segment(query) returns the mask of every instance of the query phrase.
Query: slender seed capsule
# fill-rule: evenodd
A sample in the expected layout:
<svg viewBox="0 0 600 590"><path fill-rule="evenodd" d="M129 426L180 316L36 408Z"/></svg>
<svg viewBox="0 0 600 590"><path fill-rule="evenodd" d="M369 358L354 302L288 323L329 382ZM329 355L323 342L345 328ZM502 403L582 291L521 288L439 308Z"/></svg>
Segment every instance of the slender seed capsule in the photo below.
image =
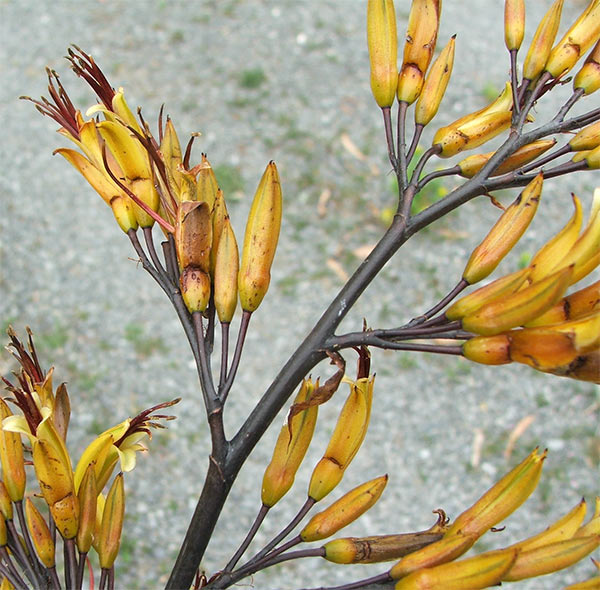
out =
<svg viewBox="0 0 600 590"><path fill-rule="evenodd" d="M540 172L525 188L514 201L503 213L484 239L473 251L468 261L462 276L471 285L490 275L502 260L519 240L531 222L536 212L541 197L543 182L543 176Z"/></svg>
<svg viewBox="0 0 600 590"><path fill-rule="evenodd" d="M543 71L551 51L559 27L564 0L556 0L546 13L538 26L524 62L523 69L523 78L530 81L536 79Z"/></svg>
<svg viewBox="0 0 600 590"><path fill-rule="evenodd" d="M262 504L271 508L287 493L293 484L296 473L303 460L313 435L318 413L318 405L312 405L293 416L290 423L284 424L281 430L274 449L272 458L264 473L262 484ZM293 404L303 403L309 400L316 386L309 380L304 380Z"/></svg>
<svg viewBox="0 0 600 590"><path fill-rule="evenodd" d="M216 262L217 252L226 218L229 219L229 216L223 192L221 189L218 188L211 212L212 226L212 243L210 255L210 273L213 278L214 276L215 266Z"/></svg>
<svg viewBox="0 0 600 590"><path fill-rule="evenodd" d="M574 90L583 89L586 96L594 92L600 88L600 40L599 40L586 60L580 71L576 75L574 79Z"/></svg>
<svg viewBox="0 0 600 590"><path fill-rule="evenodd" d="M346 494L323 511L315 515L304 528L299 535L305 543L324 539L334 534L361 516L375 504L380 497L387 483L389 476L385 475L362 484Z"/></svg>
<svg viewBox="0 0 600 590"><path fill-rule="evenodd" d="M191 266L196 267L205 272L209 271L212 240L212 228L210 208L207 203L196 201L183 201L179 207L177 221L174 235L176 251L180 269L184 269Z"/></svg>
<svg viewBox="0 0 600 590"><path fill-rule="evenodd" d="M451 74L453 66L455 49L455 35L454 35L434 62L425 80L424 85L417 102L415 110L415 122L419 125L427 125L433 118L436 114L446 90Z"/></svg>
<svg viewBox="0 0 600 590"><path fill-rule="evenodd" d="M574 136L571 139L568 144L572 151L581 151L592 150L600 145L600 120L583 128Z"/></svg>
<svg viewBox="0 0 600 590"><path fill-rule="evenodd" d="M397 42L396 19L393 0L369 0L367 7L367 41L370 59L371 75L371 87L375 100L381 108L389 107L394 103L398 81L397 52Z"/></svg>
<svg viewBox="0 0 600 590"><path fill-rule="evenodd" d="M25 511L27 523L27 527L32 541L40 560L46 568L53 568L55 565L55 547L52 536L44 518L34 505L30 498L25 498Z"/></svg>
<svg viewBox="0 0 600 590"><path fill-rule="evenodd" d="M79 518L80 524L76 539L77 548L82 553L86 553L91 549L96 522L97 501L98 493L94 468L94 464L89 464L79 488L78 496L80 509L80 514Z"/></svg>
<svg viewBox="0 0 600 590"><path fill-rule="evenodd" d="M505 30L505 43L508 50L510 51L519 49L523 41L525 28L525 5L524 0L505 0L504 24Z"/></svg>
<svg viewBox="0 0 600 590"><path fill-rule="evenodd" d="M554 78L562 77L572 69L581 56L585 54L592 45L597 42L600 35L600 0L592 0L588 6L552 50L545 67L545 71L549 72Z"/></svg>
<svg viewBox="0 0 600 590"><path fill-rule="evenodd" d="M420 94L424 81L426 72L432 58L436 45L441 9L441 0L413 0L410 11L403 56L403 63L398 79L397 95L399 100L411 104L417 99Z"/></svg>
<svg viewBox="0 0 600 590"><path fill-rule="evenodd" d="M101 568L108 569L112 567L119 552L124 514L124 506L125 500L124 493L123 474L119 473L115 478L108 493L104 507L101 526L99 533L99 544L98 551Z"/></svg>
<svg viewBox="0 0 600 590"><path fill-rule="evenodd" d="M238 281L238 286L241 306L244 311L253 312L258 308L268 289L270 281L270 272L278 240L281 222L282 204L281 188L277 169L274 162L270 162L265 170L258 187L251 207L247 222Z"/></svg>
<svg viewBox="0 0 600 590"><path fill-rule="evenodd" d="M212 167L207 159L206 154L202 154L202 159L201 163L198 167L197 189L198 199L209 204L209 210L212 210L217 195L218 185L216 177Z"/></svg>
<svg viewBox="0 0 600 590"><path fill-rule="evenodd" d="M315 468L310 480L308 494L310 498L319 501L333 490L341 480L345 470L358 451L364 439L369 423L373 391L374 377L362 378L351 384L351 391L341 411L335 428L324 455Z"/></svg>
<svg viewBox="0 0 600 590"><path fill-rule="evenodd" d="M179 199L182 182L182 172L179 167L182 165L182 152L179 140L172 121L170 117L167 117L164 133L160 146L160 152L165 165L165 170L172 194Z"/></svg>

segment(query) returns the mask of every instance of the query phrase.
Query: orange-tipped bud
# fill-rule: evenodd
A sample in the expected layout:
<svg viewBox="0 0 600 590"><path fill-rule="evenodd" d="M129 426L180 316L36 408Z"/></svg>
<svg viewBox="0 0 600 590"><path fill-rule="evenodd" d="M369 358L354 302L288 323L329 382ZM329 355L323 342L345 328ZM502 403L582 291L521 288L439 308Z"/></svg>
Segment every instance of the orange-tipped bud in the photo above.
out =
<svg viewBox="0 0 600 590"><path fill-rule="evenodd" d="M595 501L594 513L589 521L584 525L579 528L576 532L574 536L577 537L582 537L594 535L600 535L600 496L596 496Z"/></svg>
<svg viewBox="0 0 600 590"><path fill-rule="evenodd" d="M564 0L556 0L548 10L538 26L524 62L523 69L523 78L527 80L535 80L543 71L551 51L559 27Z"/></svg>
<svg viewBox="0 0 600 590"><path fill-rule="evenodd" d="M490 173L490 176L498 176L518 169L534 160L556 144L556 139L539 140L521 147L512 154ZM467 178L471 178L477 174L496 152L490 152L485 154L476 154L468 157L462 160L457 164L460 169L460 175Z"/></svg>
<svg viewBox="0 0 600 590"><path fill-rule="evenodd" d="M588 6L553 49L545 66L545 70L555 78L561 77L567 73L598 39L600 35L600 0L592 0Z"/></svg>
<svg viewBox="0 0 600 590"><path fill-rule="evenodd" d="M483 279L493 272L499 263L518 241L528 227L536 212L541 197L543 182L543 177L541 172L525 188L514 201L503 213L481 243L473 250L462 276L469 284L473 284Z"/></svg>
<svg viewBox="0 0 600 590"><path fill-rule="evenodd" d="M205 154L202 154L202 161L196 168L198 169L197 186L197 190L198 200L208 203L209 211L213 208L217 194L218 184L214 171Z"/></svg>
<svg viewBox="0 0 600 590"><path fill-rule="evenodd" d="M560 270L522 290L507 296L501 300L495 300L483 306L471 315L462 318L462 325L465 330L482 335L494 335L524 324L542 314L555 304L563 295L570 283L573 265Z"/></svg>
<svg viewBox="0 0 600 590"><path fill-rule="evenodd" d="M519 49L523 41L525 28L525 5L524 0L505 0L504 22L505 34L505 43L508 50L510 51Z"/></svg>
<svg viewBox="0 0 600 590"><path fill-rule="evenodd" d="M452 71L454 59L455 47L455 36L452 36L448 43L434 62L425 80L423 88L416 105L415 112L415 122L419 125L425 126L431 121L436 114L446 90Z"/></svg>
<svg viewBox="0 0 600 590"><path fill-rule="evenodd" d="M299 534L303 541L310 542L324 539L334 534L361 516L375 504L380 497L387 483L388 476L384 475L360 485L346 494L323 511L315 515Z"/></svg>
<svg viewBox="0 0 600 590"><path fill-rule="evenodd" d="M495 484L473 505L456 518L446 533L446 537L451 537L456 535L478 538L512 513L525 501L537 486L541 474L543 462L546 457L546 453L539 454L537 447L530 455Z"/></svg>
<svg viewBox="0 0 600 590"><path fill-rule="evenodd" d="M239 267L239 258L238 247L230 220L227 218L224 223L217 249L214 272L214 297L215 307L220 323L229 323L233 317L237 303L238 290L237 286Z"/></svg>
<svg viewBox="0 0 600 590"><path fill-rule="evenodd" d="M425 568L429 568L452 561L466 552L473 546L475 539L465 536L455 535L451 537L445 537L429 545L402 558L398 563L394 565L390 571L390 576L394 579L399 579L404 577L415 571Z"/></svg>
<svg viewBox="0 0 600 590"><path fill-rule="evenodd" d="M258 187L251 207L247 222L238 281L238 286L241 306L244 311L253 312L258 308L268 289L270 281L270 271L274 257L280 231L282 208L282 195L278 172L274 162L270 162L265 170Z"/></svg>
<svg viewBox="0 0 600 590"><path fill-rule="evenodd" d="M530 273L530 268L525 268L499 278L484 286L464 296L451 305L445 313L446 317L451 320L461 319L466 316L474 313L484 305L516 292L525 282Z"/></svg>
<svg viewBox="0 0 600 590"><path fill-rule="evenodd" d="M0 459L2 466L2 472L5 485L11 500L17 502L23 499L26 483L26 477L24 463L23 447L20 434L14 432L10 432L0 428ZM12 413L5 402L0 399L0 422L12 415Z"/></svg>
<svg viewBox="0 0 600 590"><path fill-rule="evenodd" d="M262 484L262 501L265 506L271 507L279 501L289 490L293 484L296 473L303 460L313 435L318 413L318 405L312 405L294 415L289 423L284 424L281 430L274 449L272 458L264 473ZM315 387L311 380L304 380L293 404L308 402L313 392Z"/></svg>
<svg viewBox="0 0 600 590"><path fill-rule="evenodd" d="M3 518L0 518L0 520L9 520L13 518L13 509L11 499L6 488L3 481L0 480L0 510Z"/></svg>
<svg viewBox="0 0 600 590"><path fill-rule="evenodd" d="M411 104L419 97L424 81L427 69L431 61L436 44L441 11L441 0L412 0L404 48L402 69L399 74L397 92L398 100Z"/></svg>
<svg viewBox="0 0 600 590"><path fill-rule="evenodd" d="M600 545L600 535L586 537L579 537L544 545L528 551L519 552L516 561L502 579L506 581L515 581L543 575L561 570L576 563L593 551Z"/></svg>
<svg viewBox="0 0 600 590"><path fill-rule="evenodd" d="M55 547L52 535L44 518L34 505L30 498L25 498L25 511L28 531L36 551L40 560L46 568L53 568L55 565Z"/></svg>
<svg viewBox="0 0 600 590"><path fill-rule="evenodd" d="M419 531L415 533L393 534L358 538L352 537L336 539L327 543L322 547L325 551L324 559L334 563L345 564L361 563L362 564L383 562L397 559L421 549L441 539L444 532Z"/></svg>
<svg viewBox="0 0 600 590"><path fill-rule="evenodd" d="M509 337L503 334L492 336L480 336L469 339L462 345L462 353L464 357L474 362L489 365L499 365L513 363L510 353L510 348L511 342Z"/></svg>
<svg viewBox="0 0 600 590"><path fill-rule="evenodd" d="M585 151L594 149L600 145L600 121L598 121L581 129L568 143L570 147L573 151Z"/></svg>
<svg viewBox="0 0 600 590"><path fill-rule="evenodd" d="M576 75L574 81L574 89L584 89L584 94L588 95L594 92L600 88L600 40L599 40L586 60L580 71Z"/></svg>
<svg viewBox="0 0 600 590"><path fill-rule="evenodd" d="M211 285L210 278L208 274L200 269L193 267L189 267L183 270L180 280L180 285L182 296L187 308L191 313L198 312L204 312L208 305L210 297Z"/></svg>
<svg viewBox="0 0 600 590"><path fill-rule="evenodd" d="M91 547L96 524L97 499L98 493L94 469L94 465L90 464L87 469L79 487L78 497L80 510L79 519L79 527L76 538L77 547L80 553L87 553Z"/></svg>
<svg viewBox="0 0 600 590"><path fill-rule="evenodd" d="M123 474L119 473L115 478L107 495L103 512L101 525L99 533L99 543L98 550L100 565L102 569L110 569L113 565L119 551L124 515L125 498L124 493Z"/></svg>
<svg viewBox="0 0 600 590"><path fill-rule="evenodd" d="M335 428L324 455L313 471L309 485L308 496L317 501L321 500L335 488L341 480L347 467L358 451L363 441L367 431L370 417L374 382L374 376L367 378L362 378L350 384L350 393L341 411Z"/></svg>
<svg viewBox="0 0 600 590"><path fill-rule="evenodd" d="M73 474L70 462L65 462L62 450L56 448L46 440L40 439L34 441L32 453L34 467L42 494L49 508L58 530L65 539L72 539L77 533L79 522L79 506L74 487Z"/></svg>
<svg viewBox="0 0 600 590"><path fill-rule="evenodd" d="M395 587L396 590L474 590L486 588L497 585L515 562L517 551L509 549L484 553L467 559L444 564L414 572L397 583Z"/></svg>
<svg viewBox="0 0 600 590"><path fill-rule="evenodd" d="M393 0L369 0L367 7L367 41L370 59L371 75L371 88L375 99L380 108L389 107L394 103L398 81L397 52L397 42L396 19Z"/></svg>
<svg viewBox="0 0 600 590"><path fill-rule="evenodd" d="M546 312L526 324L527 327L543 326L580 318L600 308L600 280L584 288L565 297Z"/></svg>

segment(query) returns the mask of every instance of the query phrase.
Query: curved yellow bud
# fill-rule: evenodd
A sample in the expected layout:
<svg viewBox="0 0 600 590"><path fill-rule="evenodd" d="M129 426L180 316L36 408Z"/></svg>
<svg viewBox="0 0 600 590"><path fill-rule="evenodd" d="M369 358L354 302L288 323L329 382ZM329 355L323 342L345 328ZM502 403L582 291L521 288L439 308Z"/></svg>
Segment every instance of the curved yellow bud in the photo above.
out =
<svg viewBox="0 0 600 590"><path fill-rule="evenodd" d="M397 51L397 42L396 19L393 0L369 0L367 7L367 42L370 60L371 73L370 78L373 95L378 105L383 108L391 106L394 101L398 82Z"/></svg>
<svg viewBox="0 0 600 590"><path fill-rule="evenodd" d="M279 236L282 210L282 198L279 177L275 163L271 161L265 170L258 187L251 207L247 222L238 281L238 286L241 306L244 311L253 312L258 308L268 289L270 281L270 272Z"/></svg>
<svg viewBox="0 0 600 590"><path fill-rule="evenodd" d="M0 460L2 467L2 472L5 486L9 496L14 503L22 500L24 496L26 484L26 476L24 464L24 458L23 447L20 434L8 431L0 427ZM0 398L0 422L13 415L5 402Z"/></svg>
<svg viewBox="0 0 600 590"><path fill-rule="evenodd" d="M94 464L89 464L86 470L79 489L78 497L80 510L79 517L79 521L80 525L77 533L76 540L77 547L80 553L87 553L92 545L93 537L96 524L97 501L98 493L94 469Z"/></svg>
<svg viewBox="0 0 600 590"><path fill-rule="evenodd" d="M313 471L309 485L308 495L316 501L320 500L332 491L342 479L345 470L358 451L365 437L369 423L374 383L374 376L367 378L362 378L350 384L351 391L341 411L335 428L324 455Z"/></svg>
<svg viewBox="0 0 600 590"><path fill-rule="evenodd" d="M163 160L168 181L171 189L171 193L178 199L182 183L182 172L179 167L182 165L182 152L179 140L172 121L169 116L167 118L163 137L160 146L160 153Z"/></svg>
<svg viewBox="0 0 600 590"><path fill-rule="evenodd" d="M492 273L500 262L516 244L527 228L535 215L541 197L543 182L543 176L541 172L525 188L514 201L503 213L484 239L473 251L468 261L462 276L469 284L474 284Z"/></svg>
<svg viewBox="0 0 600 590"><path fill-rule="evenodd" d="M411 104L419 97L424 81L426 72L432 58L436 44L441 11L441 0L413 0L410 11L403 56L403 62L398 79L397 95L398 100Z"/></svg>
<svg viewBox="0 0 600 590"><path fill-rule="evenodd" d="M551 51L559 27L564 0L556 0L548 10L538 26L524 62L523 69L523 78L526 80L535 80L543 71Z"/></svg>
<svg viewBox="0 0 600 590"><path fill-rule="evenodd" d="M436 114L446 90L451 74L453 66L455 49L455 36L452 36L448 43L434 62L425 80L423 88L419 96L415 109L415 122L419 125L427 125L433 118Z"/></svg>
<svg viewBox="0 0 600 590"><path fill-rule="evenodd" d="M545 71L549 72L555 79L566 74L599 38L600 34L600 0L592 0L588 6L552 50L545 67Z"/></svg>
<svg viewBox="0 0 600 590"><path fill-rule="evenodd" d="M208 203L210 210L213 208L217 194L218 189L218 185L216 177L212 167L205 154L202 154L202 158L201 163L195 168L198 170L197 185L198 200Z"/></svg>
<svg viewBox="0 0 600 590"><path fill-rule="evenodd" d="M574 79L574 90L583 89L586 96L594 92L600 88L600 40L599 40L586 60L580 71L576 75Z"/></svg>
<svg viewBox="0 0 600 590"><path fill-rule="evenodd" d="M115 478L107 495L102 516L101 526L99 531L98 552L101 569L108 569L112 567L119 551L124 517L125 498L124 493L123 474L119 473Z"/></svg>
<svg viewBox="0 0 600 590"><path fill-rule="evenodd" d="M233 317L237 303L237 285L239 266L239 258L238 247L230 220L227 218L224 223L217 248L214 272L214 301L217 314L221 323L229 323Z"/></svg>
<svg viewBox="0 0 600 590"><path fill-rule="evenodd" d="M294 415L289 423L284 424L281 430L274 449L271 461L265 471L262 483L262 502L265 506L272 507L287 493L293 484L297 470L303 460L313 435L318 413L318 405L312 405ZM316 386L309 380L304 380L293 404L303 403L309 400Z"/></svg>
<svg viewBox="0 0 600 590"><path fill-rule="evenodd" d="M353 489L323 511L315 515L304 528L299 535L304 542L310 542L324 539L334 534L361 516L375 504L380 497L387 483L389 476L385 475L369 481Z"/></svg>
<svg viewBox="0 0 600 590"><path fill-rule="evenodd" d="M40 560L46 568L54 568L55 564L55 547L52 535L44 518L32 502L30 498L25 498L25 512L29 534Z"/></svg>
<svg viewBox="0 0 600 590"><path fill-rule="evenodd" d="M505 34L505 43L508 50L510 51L519 49L523 41L525 28L525 5L524 0L505 0L504 22Z"/></svg>
<svg viewBox="0 0 600 590"><path fill-rule="evenodd" d="M585 151L594 149L600 145L600 120L581 129L568 143L570 147L573 151Z"/></svg>
<svg viewBox="0 0 600 590"><path fill-rule="evenodd" d="M462 347L462 355L469 360L483 364L490 365L499 365L513 363L510 353L510 348L511 342L509 337L505 334L490 336L478 336L470 339L465 342Z"/></svg>

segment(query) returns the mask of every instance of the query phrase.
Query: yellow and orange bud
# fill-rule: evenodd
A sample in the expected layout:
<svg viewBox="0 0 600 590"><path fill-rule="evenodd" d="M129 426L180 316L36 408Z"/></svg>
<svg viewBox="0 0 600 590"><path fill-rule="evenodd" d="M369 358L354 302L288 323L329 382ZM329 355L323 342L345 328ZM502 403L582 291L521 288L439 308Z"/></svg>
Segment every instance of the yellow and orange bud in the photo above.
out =
<svg viewBox="0 0 600 590"><path fill-rule="evenodd" d="M42 494L49 508L58 531L66 539L72 539L77 533L79 522L79 506L74 486L73 474L70 462L65 460L61 449L56 448L46 440L38 439L33 442L32 456L35 470Z"/></svg>
<svg viewBox="0 0 600 590"><path fill-rule="evenodd" d="M120 228L126 233L130 230L137 230L138 226L139 225L135 214L134 205L130 198L126 196L114 196L110 201L110 206L116 220Z"/></svg>
<svg viewBox="0 0 600 590"><path fill-rule="evenodd" d="M574 81L574 90L582 89L587 96L600 88L600 40L599 40L588 57L580 70L576 75Z"/></svg>
<svg viewBox="0 0 600 590"><path fill-rule="evenodd" d="M514 201L503 213L481 243L473 250L462 276L470 284L474 284L492 273L500 262L518 241L528 227L536 212L541 197L543 182L543 176L541 172L525 188Z"/></svg>
<svg viewBox="0 0 600 590"><path fill-rule="evenodd" d="M416 124L424 126L428 124L436 114L446 90L452 71L454 59L455 47L455 36L452 36L448 43L434 62L426 78L415 108L415 120Z"/></svg>
<svg viewBox="0 0 600 590"><path fill-rule="evenodd" d="M600 0L591 0L588 6L552 50L544 69L555 78L563 76L570 71L577 62L600 37Z"/></svg>
<svg viewBox="0 0 600 590"><path fill-rule="evenodd" d="M217 194L218 186L217 180L214 171L205 154L202 154L202 158L201 163L195 168L198 170L197 185L197 190L198 200L208 203L210 211L213 208Z"/></svg>
<svg viewBox="0 0 600 590"><path fill-rule="evenodd" d="M210 273L213 278L214 276L217 252L223 229L225 222L229 217L223 191L218 188L216 195L211 214L212 224L212 243L210 255Z"/></svg>
<svg viewBox="0 0 600 590"><path fill-rule="evenodd" d="M268 289L270 281L270 273L280 232L282 208L282 198L280 181L275 162L270 162L265 170L258 187L251 207L247 222L238 281L239 294L241 306L244 311L253 312L258 308Z"/></svg>
<svg viewBox="0 0 600 590"><path fill-rule="evenodd" d="M92 545L93 538L96 525L97 500L98 494L94 469L94 464L89 464L79 488L78 496L80 512L79 515L79 527L76 538L77 547L80 553L87 553Z"/></svg>
<svg viewBox="0 0 600 590"><path fill-rule="evenodd" d="M404 557L390 569L390 575L394 580L402 578L412 573L425 568L429 568L452 561L466 552L473 546L475 539L465 536L459 535L455 535L450 537L446 536L441 539L422 548Z"/></svg>
<svg viewBox="0 0 600 590"><path fill-rule="evenodd" d="M494 335L524 324L548 310L563 296L570 283L573 267L572 265L558 271L526 288L507 296L501 300L496 300L486 304L472 314L464 317L461 324L465 330L482 335Z"/></svg>
<svg viewBox="0 0 600 590"><path fill-rule="evenodd" d="M179 140L172 121L170 117L167 117L163 137L160 146L160 151L165 167L168 182L170 186L170 193L179 199L182 180L182 172L179 167L182 165L182 152Z"/></svg>
<svg viewBox="0 0 600 590"><path fill-rule="evenodd" d="M322 546L325 551L324 559L339 564L350 564L359 563L363 564L384 562L400 558L423 548L441 539L444 532L421 531L416 533L392 534L358 538L352 537L335 539Z"/></svg>
<svg viewBox="0 0 600 590"><path fill-rule="evenodd" d="M600 145L592 150L590 150L583 152L579 152L582 156L582 158L586 163L589 169L596 169L600 168ZM572 159L576 162L575 158Z"/></svg>
<svg viewBox="0 0 600 590"><path fill-rule="evenodd" d="M588 353L579 355L570 363L546 369L543 371L555 375L600 384L600 350L594 350Z"/></svg>
<svg viewBox="0 0 600 590"><path fill-rule="evenodd" d="M509 51L518 50L522 43L524 37L525 25L525 5L524 0L505 0L504 22L505 34L505 42L506 46Z"/></svg>
<svg viewBox="0 0 600 590"><path fill-rule="evenodd" d="M527 327L543 326L580 318L585 315L592 313L600 308L600 280L584 288L565 297L554 306L541 315L526 324Z"/></svg>
<svg viewBox="0 0 600 590"><path fill-rule="evenodd" d="M524 284L530 273L530 268L525 268L499 278L476 290L466 295L459 299L446 310L445 315L449 320L456 320L472 314L486 304L511 294L515 292Z"/></svg>
<svg viewBox="0 0 600 590"><path fill-rule="evenodd" d="M510 352L511 341L508 335L504 334L490 336L478 336L470 339L465 342L462 347L462 355L469 360L483 364L490 365L499 365L513 363Z"/></svg>
<svg viewBox="0 0 600 590"><path fill-rule="evenodd" d="M102 520L99 533L98 552L101 569L110 569L113 565L119 552L124 515L125 499L124 493L123 474L119 473L115 478L107 495L102 516Z"/></svg>
<svg viewBox="0 0 600 590"><path fill-rule="evenodd" d="M63 383L58 386L54 399L54 406L52 410L52 420L58 433L65 442L66 440L71 411L70 401L66 386Z"/></svg>
<svg viewBox="0 0 600 590"><path fill-rule="evenodd" d="M498 176L518 169L534 160L556 144L556 139L539 140L521 147L512 154L490 173L490 176ZM460 175L467 178L471 178L477 174L496 152L490 152L485 154L476 154L463 159L457 164L460 169Z"/></svg>
<svg viewBox="0 0 600 590"><path fill-rule="evenodd" d="M300 536L305 543L324 539L334 534L361 516L375 504L380 497L387 483L389 476L385 475L364 483L350 491L323 511L315 515L301 531Z"/></svg>
<svg viewBox="0 0 600 590"><path fill-rule="evenodd" d="M0 511L3 518L0 518L0 520L9 520L13 518L13 509L11 499L6 488L3 481L0 480Z"/></svg>
<svg viewBox="0 0 600 590"><path fill-rule="evenodd" d="M578 537L543 545L531 550L519 552L515 562L502 579L506 581L515 581L543 575L561 570L574 564L593 551L600 545L600 535L585 537Z"/></svg>
<svg viewBox="0 0 600 590"><path fill-rule="evenodd" d="M548 60L559 27L564 0L556 0L548 10L538 26L535 34L525 59L523 67L523 78L526 80L534 80L541 74Z"/></svg>
<svg viewBox="0 0 600 590"><path fill-rule="evenodd" d="M367 7L367 42L370 60L371 73L370 78L373 95L377 103L381 108L390 107L394 101L398 82L397 51L397 42L396 19L393 0L369 0Z"/></svg>
<svg viewBox="0 0 600 590"><path fill-rule="evenodd" d="M471 537L475 540L512 513L526 500L536 487L539 481L546 452L539 454L537 447L529 456L496 483L473 505L456 518L446 533L446 537L459 536Z"/></svg>
<svg viewBox="0 0 600 590"><path fill-rule="evenodd" d="M397 96L399 101L405 102L410 105L419 97L424 81L426 72L432 58L436 44L441 11L441 0L413 0L410 11L403 56L403 62L398 79Z"/></svg>
<svg viewBox="0 0 600 590"><path fill-rule="evenodd" d="M52 569L55 565L55 547L52 535L44 518L34 505L30 498L25 498L25 512L29 534L39 558L45 567Z"/></svg>
<svg viewBox="0 0 600 590"><path fill-rule="evenodd" d="M195 267L189 267L183 270L180 280L180 286L183 299L187 308L190 313L199 312L204 312L208 305L210 299L211 285L209 274Z"/></svg>
<svg viewBox="0 0 600 590"><path fill-rule="evenodd" d="M581 129L568 143L570 147L573 151L585 151L594 149L600 145L600 120Z"/></svg>
<svg viewBox="0 0 600 590"><path fill-rule="evenodd" d="M233 317L237 303L238 291L237 285L239 268L239 258L238 247L230 220L227 218L224 223L221 233L216 255L214 273L214 301L217 314L221 323L229 323Z"/></svg>
<svg viewBox="0 0 600 590"><path fill-rule="evenodd" d="M414 572L401 580L395 586L395 590L475 590L482 589L497 585L515 562L517 551L509 549L491 551L466 559L444 564Z"/></svg>
<svg viewBox="0 0 600 590"><path fill-rule="evenodd" d="M26 485L26 476L25 472L23 448L20 434L13 432L9 432L0 427L0 458L4 483L11 500L17 502L23 499ZM8 417L13 415L5 402L0 398L0 422Z"/></svg>
<svg viewBox="0 0 600 590"><path fill-rule="evenodd" d="M272 458L264 473L262 484L262 504L271 508L287 493L293 484L297 470L303 460L313 435L318 413L318 405L312 405L294 415L289 423L284 424L281 430L274 449ZM304 380L293 404L308 402L316 386L309 380Z"/></svg>
<svg viewBox="0 0 600 590"><path fill-rule="evenodd" d="M319 501L332 491L340 482L347 467L358 451L363 441L367 431L370 417L374 382L374 376L367 378L362 378L350 383L350 393L341 411L335 428L323 457L315 467L310 480L308 494L310 498Z"/></svg>
<svg viewBox="0 0 600 590"><path fill-rule="evenodd" d="M596 535L600 535L600 496L596 496L595 501L594 513L589 521L578 529L574 536L577 537Z"/></svg>
<svg viewBox="0 0 600 590"><path fill-rule="evenodd" d="M178 216L174 235L177 257L179 265L182 270L189 267L195 267L207 273L209 269L212 240L212 232L211 213L209 207L206 203L197 201L183 201L178 208Z"/></svg>

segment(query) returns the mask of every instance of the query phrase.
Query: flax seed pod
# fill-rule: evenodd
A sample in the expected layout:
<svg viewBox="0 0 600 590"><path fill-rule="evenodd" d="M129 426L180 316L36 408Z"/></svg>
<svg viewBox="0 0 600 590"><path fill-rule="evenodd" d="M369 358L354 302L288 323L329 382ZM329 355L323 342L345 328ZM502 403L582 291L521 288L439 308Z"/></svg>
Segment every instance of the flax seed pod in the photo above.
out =
<svg viewBox="0 0 600 590"><path fill-rule="evenodd" d="M505 0L504 24L505 28L505 42L506 46L509 51L518 50L522 44L525 28L525 5L524 0Z"/></svg>

